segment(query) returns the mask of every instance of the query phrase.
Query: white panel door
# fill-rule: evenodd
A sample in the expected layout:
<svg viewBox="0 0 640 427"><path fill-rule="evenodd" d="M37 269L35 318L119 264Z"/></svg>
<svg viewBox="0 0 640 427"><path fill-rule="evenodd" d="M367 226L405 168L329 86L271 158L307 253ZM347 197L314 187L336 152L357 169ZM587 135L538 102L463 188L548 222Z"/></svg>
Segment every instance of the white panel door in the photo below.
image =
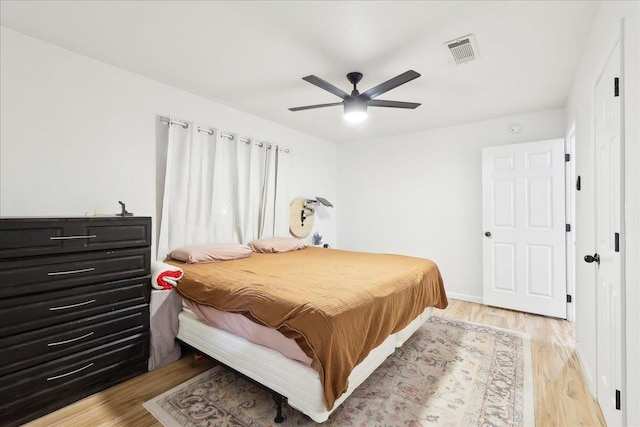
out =
<svg viewBox="0 0 640 427"><path fill-rule="evenodd" d="M622 350L621 258L619 240L621 213L621 172L620 131L621 127L620 106L620 97L615 95L615 79L620 77L620 49L616 47L611 55L595 88L595 194L596 254L585 257L586 262L592 262L596 270L596 297L597 394L600 405L608 425L613 426L622 425L621 411L616 408L616 390L622 390L621 380Z"/></svg>
<svg viewBox="0 0 640 427"><path fill-rule="evenodd" d="M564 139L551 140L484 148L482 153L483 221L484 232L483 249L483 300L484 304L566 319L565 226Z"/></svg>

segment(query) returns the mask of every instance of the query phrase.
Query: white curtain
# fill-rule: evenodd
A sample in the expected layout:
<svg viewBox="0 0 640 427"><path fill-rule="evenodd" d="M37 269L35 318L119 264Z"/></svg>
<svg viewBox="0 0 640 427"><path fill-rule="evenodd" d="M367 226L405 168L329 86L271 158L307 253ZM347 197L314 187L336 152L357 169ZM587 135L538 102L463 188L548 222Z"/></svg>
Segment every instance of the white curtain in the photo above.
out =
<svg viewBox="0 0 640 427"><path fill-rule="evenodd" d="M271 144L267 144L265 163L264 178L261 197L261 205L259 221L259 230L258 232L259 238L266 237L274 237L275 205L276 170L277 162L277 152Z"/></svg>
<svg viewBox="0 0 640 427"><path fill-rule="evenodd" d="M237 144L237 164L236 187L237 207L235 228L240 242L247 243L252 240L259 238L259 221L263 189L267 143L253 140L249 138L243 138Z"/></svg>
<svg viewBox="0 0 640 427"><path fill-rule="evenodd" d="M273 195L274 199L274 217L273 236L285 236L289 235L289 229L290 211L289 207L290 201L290 172L291 158L290 149L279 146L276 146L276 174L275 191Z"/></svg>
<svg viewBox="0 0 640 427"><path fill-rule="evenodd" d="M271 143L258 141L232 134L223 134L213 129L209 132L192 123L188 123L188 128L174 124L169 126L167 162L157 258L161 260L173 249L191 244L228 243L245 243L261 237L283 236L288 234L288 216L290 157L289 150Z"/></svg>

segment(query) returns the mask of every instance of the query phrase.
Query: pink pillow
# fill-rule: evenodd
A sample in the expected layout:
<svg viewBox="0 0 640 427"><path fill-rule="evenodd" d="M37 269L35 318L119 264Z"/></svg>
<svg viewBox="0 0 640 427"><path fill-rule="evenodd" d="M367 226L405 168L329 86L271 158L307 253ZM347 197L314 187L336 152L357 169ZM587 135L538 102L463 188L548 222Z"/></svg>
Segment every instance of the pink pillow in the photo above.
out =
<svg viewBox="0 0 640 427"><path fill-rule="evenodd" d="M305 248L309 246L302 241L291 237L275 237L273 238L265 238L253 241L248 244L250 248L259 253L281 253Z"/></svg>
<svg viewBox="0 0 640 427"><path fill-rule="evenodd" d="M188 263L199 263L223 261L245 258L251 255L252 249L246 245L236 244L216 244L212 245L191 245L175 249L167 255L174 259Z"/></svg>

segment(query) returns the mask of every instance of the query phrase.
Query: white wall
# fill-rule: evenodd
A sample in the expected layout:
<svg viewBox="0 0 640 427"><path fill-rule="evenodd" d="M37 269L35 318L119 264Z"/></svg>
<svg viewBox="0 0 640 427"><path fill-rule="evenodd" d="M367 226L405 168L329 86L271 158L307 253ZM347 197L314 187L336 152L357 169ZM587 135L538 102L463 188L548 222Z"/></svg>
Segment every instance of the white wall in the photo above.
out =
<svg viewBox="0 0 640 427"><path fill-rule="evenodd" d="M440 267L449 297L482 302L482 242L483 236L481 212L481 151L482 147L565 137L565 116L563 108L450 127L400 136L351 143L339 147L338 200L340 208L340 221L338 227L341 248L377 252L391 252L434 259ZM510 133L509 128L512 123L519 123L523 130L517 134Z"/></svg>
<svg viewBox="0 0 640 427"><path fill-rule="evenodd" d="M594 190L594 86L620 32L620 19L625 17L623 88L623 97L626 120L624 133L625 143L625 173L626 233L622 234L625 246L626 280L626 389L622 390L623 404L627 411L627 426L640 426L640 306L640 134L639 126L640 70L640 39L639 20L640 8L638 2L611 1L602 3L595 20L567 106L567 127L575 120L576 128L576 157L577 174L582 177L583 189L578 193L576 227L576 247L578 259L585 254L592 254L595 247ZM576 335L578 352L592 391L595 393L596 345L595 312L596 308L595 291L595 272L593 266L579 261L576 266Z"/></svg>
<svg viewBox="0 0 640 427"><path fill-rule="evenodd" d="M0 64L0 216L55 215L81 216L87 213L112 214L120 211L118 200L125 201L128 209L138 215L152 216L156 227L156 157L162 158L163 153L156 153L159 115L169 115L176 118L196 121L229 132L235 132L292 147L291 197L320 195L332 201L336 200L337 150L335 145L206 99L40 41L1 27ZM336 244L337 209L319 214L314 229L324 235L327 242Z"/></svg>

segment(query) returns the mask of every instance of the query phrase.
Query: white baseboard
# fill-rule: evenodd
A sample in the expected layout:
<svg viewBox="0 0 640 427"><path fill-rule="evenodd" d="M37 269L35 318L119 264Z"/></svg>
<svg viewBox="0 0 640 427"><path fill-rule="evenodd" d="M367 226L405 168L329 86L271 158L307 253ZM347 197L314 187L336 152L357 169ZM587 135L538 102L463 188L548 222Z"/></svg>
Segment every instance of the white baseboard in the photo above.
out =
<svg viewBox="0 0 640 427"><path fill-rule="evenodd" d="M453 299L483 304L483 298L481 297L474 296L462 294L447 292L447 297Z"/></svg>
<svg viewBox="0 0 640 427"><path fill-rule="evenodd" d="M593 380L594 374L593 376L592 371L589 366L586 362L584 357L581 352L579 344L576 341L576 354L579 361L581 369L589 390L594 398L597 399L597 392L595 384Z"/></svg>

